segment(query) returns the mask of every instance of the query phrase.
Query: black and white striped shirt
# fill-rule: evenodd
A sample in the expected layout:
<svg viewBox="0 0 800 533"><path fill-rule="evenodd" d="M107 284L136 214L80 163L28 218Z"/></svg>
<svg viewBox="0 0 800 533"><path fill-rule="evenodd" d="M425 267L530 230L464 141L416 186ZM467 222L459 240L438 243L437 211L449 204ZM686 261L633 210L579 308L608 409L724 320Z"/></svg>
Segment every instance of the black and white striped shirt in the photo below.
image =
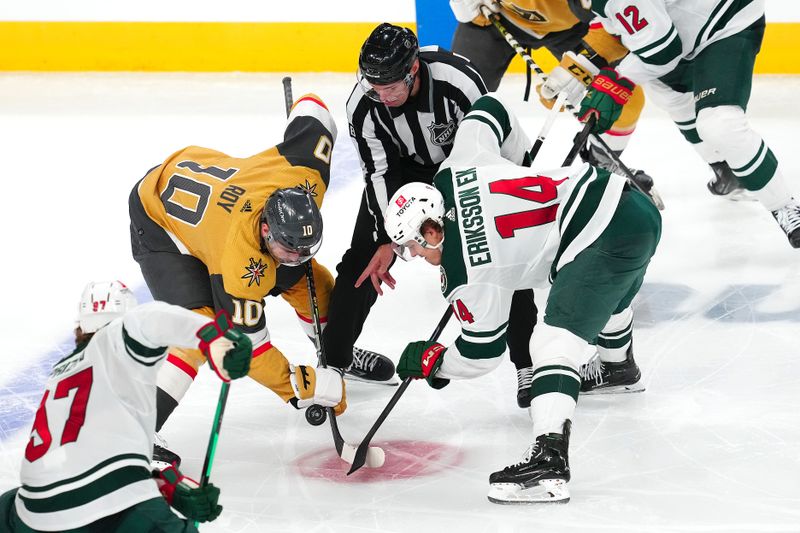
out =
<svg viewBox="0 0 800 533"><path fill-rule="evenodd" d="M400 107L390 108L367 97L357 83L348 100L347 107L350 134L358 151L365 179L367 204L375 222L374 238L380 243L391 242L383 229L383 214L393 193L403 184L413 181L431 182L441 162L449 155L457 126L469 110L473 102L488 91L473 64L464 58L435 46L420 48L419 92Z"/></svg>

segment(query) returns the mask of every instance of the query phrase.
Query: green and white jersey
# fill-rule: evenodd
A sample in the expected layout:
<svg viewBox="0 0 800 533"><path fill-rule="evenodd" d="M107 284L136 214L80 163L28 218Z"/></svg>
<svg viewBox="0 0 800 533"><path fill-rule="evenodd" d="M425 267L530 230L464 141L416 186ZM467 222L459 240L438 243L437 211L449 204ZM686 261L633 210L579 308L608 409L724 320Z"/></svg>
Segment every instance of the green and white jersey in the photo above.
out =
<svg viewBox="0 0 800 533"><path fill-rule="evenodd" d="M453 152L434 179L434 184L444 197L445 209L443 254L440 271L443 295L453 307L461 325L461 334L447 350L437 377L452 379L476 377L493 369L506 349L506 334L512 297L515 290L544 286L582 250L595 241L607 226L617 207L626 179L584 164L575 169L567 168L544 170L518 165L503 157L506 150L514 160L521 160L529 145L515 118L493 94L480 98L463 121L456 135Z"/></svg>
<svg viewBox="0 0 800 533"><path fill-rule="evenodd" d="M644 83L661 77L672 71L681 59L691 59L710 44L738 33L752 24L764 15L765 0L592 0L592 8L608 32L620 36L622 42L631 52L620 63L617 68L619 73L637 83Z"/></svg>
<svg viewBox="0 0 800 533"><path fill-rule="evenodd" d="M195 334L209 319L182 308L159 302L152 302L137 307L100 329L87 344L78 346L75 351L54 366L37 412L21 468L21 485L16 498L16 510L23 522L35 530L58 531L80 527L149 499L161 496L151 475L150 465L155 424L156 375L166 354L167 346L197 347L198 340Z"/></svg>

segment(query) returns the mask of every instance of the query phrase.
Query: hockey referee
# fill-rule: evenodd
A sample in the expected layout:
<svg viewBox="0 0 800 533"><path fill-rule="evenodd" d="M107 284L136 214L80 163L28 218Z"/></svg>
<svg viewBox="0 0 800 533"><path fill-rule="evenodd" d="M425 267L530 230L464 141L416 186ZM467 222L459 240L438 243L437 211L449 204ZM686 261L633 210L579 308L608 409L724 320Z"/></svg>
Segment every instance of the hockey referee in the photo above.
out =
<svg viewBox="0 0 800 533"><path fill-rule="evenodd" d="M442 161L449 155L458 125L475 101L488 91L481 77L467 59L434 46L420 48L416 37L410 29L384 23L374 29L360 50L358 80L347 102L349 129L359 156L365 181L365 186L350 245L337 267L336 282L331 296L327 327L322 335L330 365L346 368L354 357L347 376L369 382L394 384L394 364L382 355L353 348L371 308L382 291L381 284L394 288L395 281L388 271L396 258L383 224L383 216L391 196L404 184L416 181L430 184ZM529 406L530 365L529 340L537 318L531 289L515 293L511 309L508 338L511 357L517 368L519 388L518 401L521 407Z"/></svg>

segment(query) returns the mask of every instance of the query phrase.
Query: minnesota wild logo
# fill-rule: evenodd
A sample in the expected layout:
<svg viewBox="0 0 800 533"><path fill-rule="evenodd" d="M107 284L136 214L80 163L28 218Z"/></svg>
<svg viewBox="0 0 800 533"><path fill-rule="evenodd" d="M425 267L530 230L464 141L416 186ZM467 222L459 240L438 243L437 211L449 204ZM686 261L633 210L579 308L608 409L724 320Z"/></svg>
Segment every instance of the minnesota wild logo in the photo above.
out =
<svg viewBox="0 0 800 533"><path fill-rule="evenodd" d="M240 279L248 279L248 288L254 283L258 286L260 286L260 279L265 276L264 271L267 269L268 265L262 263L260 257L257 262L251 257L250 259L249 257L250 265L245 267L246 273Z"/></svg>

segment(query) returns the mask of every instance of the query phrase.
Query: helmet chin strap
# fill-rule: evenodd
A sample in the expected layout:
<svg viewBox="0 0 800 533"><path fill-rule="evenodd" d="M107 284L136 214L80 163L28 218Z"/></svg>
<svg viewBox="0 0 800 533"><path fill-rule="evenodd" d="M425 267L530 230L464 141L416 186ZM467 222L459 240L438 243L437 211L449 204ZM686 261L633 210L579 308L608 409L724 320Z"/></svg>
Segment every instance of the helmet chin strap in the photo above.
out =
<svg viewBox="0 0 800 533"><path fill-rule="evenodd" d="M441 249L443 245L445 237L443 233L441 239L438 243L434 244L429 243L425 240L423 239L424 244L420 243L423 248L430 248Z"/></svg>

